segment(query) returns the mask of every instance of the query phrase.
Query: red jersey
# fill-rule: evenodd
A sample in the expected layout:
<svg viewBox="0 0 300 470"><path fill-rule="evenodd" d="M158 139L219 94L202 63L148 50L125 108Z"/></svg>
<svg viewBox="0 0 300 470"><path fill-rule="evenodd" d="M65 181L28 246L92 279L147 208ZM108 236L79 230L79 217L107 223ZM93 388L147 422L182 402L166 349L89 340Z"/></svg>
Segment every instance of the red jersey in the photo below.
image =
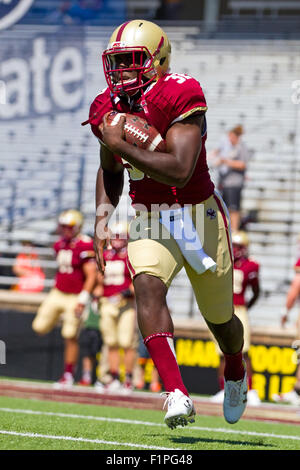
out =
<svg viewBox="0 0 300 470"><path fill-rule="evenodd" d="M296 273L300 273L300 257L295 264L294 268Z"/></svg>
<svg viewBox="0 0 300 470"><path fill-rule="evenodd" d="M127 247L118 251L113 249L109 249L104 251L104 258L106 262L103 284L103 297L110 297L119 294L124 290L128 290L132 282L129 270L127 266Z"/></svg>
<svg viewBox="0 0 300 470"><path fill-rule="evenodd" d="M118 97L112 97L108 87L96 97L90 108L90 121L92 130L97 138L101 137L98 127L102 120L104 114L112 110L125 113L129 113L143 117L159 131L164 139L168 129L174 123L180 121L193 114L206 112L207 108L205 98L199 82L190 76L183 74L170 73L164 75L156 82L149 86L144 95L148 112L145 112L145 106L142 98L138 98L131 110L128 102ZM133 204L144 204L149 211L152 204L159 205L164 203L169 205L178 204L182 206L186 204L196 204L206 199L213 193L214 185L210 178L206 157L205 143L206 139L206 128L202 138L202 147L192 176L184 188L176 188L156 181L135 168L117 156L114 157L122 162L129 172L130 194Z"/></svg>
<svg viewBox="0 0 300 470"><path fill-rule="evenodd" d="M254 286L258 284L259 280L258 276L259 272L259 264L253 261L248 258L242 258L234 261L234 287L233 285L234 296L233 303L238 306L240 305L245 306L245 293L248 286Z"/></svg>
<svg viewBox="0 0 300 470"><path fill-rule="evenodd" d="M93 240L89 237L84 235L80 235L70 240L60 239L54 244L54 248L58 265L58 268L55 279L55 287L63 292L76 294L81 292L85 279L84 273L82 267L84 263L95 260L95 255L93 247Z"/></svg>

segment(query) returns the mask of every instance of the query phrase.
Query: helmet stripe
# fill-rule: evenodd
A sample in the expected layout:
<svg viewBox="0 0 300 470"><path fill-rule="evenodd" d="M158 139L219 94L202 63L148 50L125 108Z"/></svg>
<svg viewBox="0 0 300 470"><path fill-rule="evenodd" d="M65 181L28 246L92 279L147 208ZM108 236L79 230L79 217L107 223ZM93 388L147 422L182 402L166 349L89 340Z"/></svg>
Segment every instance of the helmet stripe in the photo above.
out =
<svg viewBox="0 0 300 470"><path fill-rule="evenodd" d="M128 23L132 22L130 21L126 21L128 22L123 23L119 29L117 35L116 40L117 42L121 40L121 37L124 30Z"/></svg>
<svg viewBox="0 0 300 470"><path fill-rule="evenodd" d="M164 37L162 36L159 43L157 48L153 54L154 57L159 53L161 48L163 45L164 41Z"/></svg>

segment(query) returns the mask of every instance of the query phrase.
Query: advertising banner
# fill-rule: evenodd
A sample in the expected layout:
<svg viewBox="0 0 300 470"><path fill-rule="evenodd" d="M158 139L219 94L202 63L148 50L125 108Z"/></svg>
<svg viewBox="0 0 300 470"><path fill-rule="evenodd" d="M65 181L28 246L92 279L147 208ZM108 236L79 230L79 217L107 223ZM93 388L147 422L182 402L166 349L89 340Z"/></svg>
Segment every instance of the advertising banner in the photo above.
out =
<svg viewBox="0 0 300 470"><path fill-rule="evenodd" d="M253 370L252 385L257 391L261 400L270 400L273 394L285 393L291 390L296 380L295 375L297 367L297 351L295 347L290 347L278 345L258 344L252 344L249 351ZM216 350L214 342L210 340L200 339L176 338L175 343L176 354L185 385L190 392L210 395L215 394L218 390L217 370L220 362L220 358Z"/></svg>
<svg viewBox="0 0 300 470"><path fill-rule="evenodd" d="M55 33L27 33L24 41L24 33L8 32L0 38L0 72L1 94L0 121L38 118L44 116L55 115L61 112L73 111L81 107L84 96L84 76L85 66L83 32L82 28L76 28L76 36L70 29L67 34L60 29Z"/></svg>

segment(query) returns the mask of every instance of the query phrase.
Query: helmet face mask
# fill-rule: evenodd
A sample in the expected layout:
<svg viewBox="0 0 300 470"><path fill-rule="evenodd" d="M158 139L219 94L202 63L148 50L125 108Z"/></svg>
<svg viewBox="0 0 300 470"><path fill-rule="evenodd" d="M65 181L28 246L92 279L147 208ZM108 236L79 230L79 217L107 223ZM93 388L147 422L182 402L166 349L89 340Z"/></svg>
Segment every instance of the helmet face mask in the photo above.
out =
<svg viewBox="0 0 300 470"><path fill-rule="evenodd" d="M112 52L109 50L104 51L103 56L103 63L104 71L108 85L111 91L120 94L128 92L135 92L152 81L156 77L152 67L151 68L152 62L149 51L145 47L136 48L126 47L122 49L117 49ZM127 60L123 60L124 56L128 56ZM151 78L146 78L147 73Z"/></svg>
<svg viewBox="0 0 300 470"><path fill-rule="evenodd" d="M237 260L242 258L246 258L248 255L248 251L247 246L243 245L241 245L233 243L233 251L234 259Z"/></svg>
<svg viewBox="0 0 300 470"><path fill-rule="evenodd" d="M162 29L155 24L144 20L133 20L118 27L114 32L110 39L108 47L102 54L103 66L105 77L110 90L114 93L132 95L155 80L162 75L168 70L170 58L171 48L168 38ZM126 54L127 60L123 61Z"/></svg>

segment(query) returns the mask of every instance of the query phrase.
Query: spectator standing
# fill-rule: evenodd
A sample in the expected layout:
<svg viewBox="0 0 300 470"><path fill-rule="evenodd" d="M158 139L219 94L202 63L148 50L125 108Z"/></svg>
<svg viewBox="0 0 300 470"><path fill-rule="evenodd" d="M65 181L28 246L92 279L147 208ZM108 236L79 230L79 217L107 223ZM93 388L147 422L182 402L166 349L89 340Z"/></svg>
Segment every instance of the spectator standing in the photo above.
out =
<svg viewBox="0 0 300 470"><path fill-rule="evenodd" d="M209 157L213 159L212 164L217 169L218 177L218 188L225 203L229 211L232 231L236 231L240 229L240 214L242 195L245 179L245 174L249 157L249 152L241 137L244 132L242 126L238 125L229 131L226 136L222 139L218 148L212 151Z"/></svg>

